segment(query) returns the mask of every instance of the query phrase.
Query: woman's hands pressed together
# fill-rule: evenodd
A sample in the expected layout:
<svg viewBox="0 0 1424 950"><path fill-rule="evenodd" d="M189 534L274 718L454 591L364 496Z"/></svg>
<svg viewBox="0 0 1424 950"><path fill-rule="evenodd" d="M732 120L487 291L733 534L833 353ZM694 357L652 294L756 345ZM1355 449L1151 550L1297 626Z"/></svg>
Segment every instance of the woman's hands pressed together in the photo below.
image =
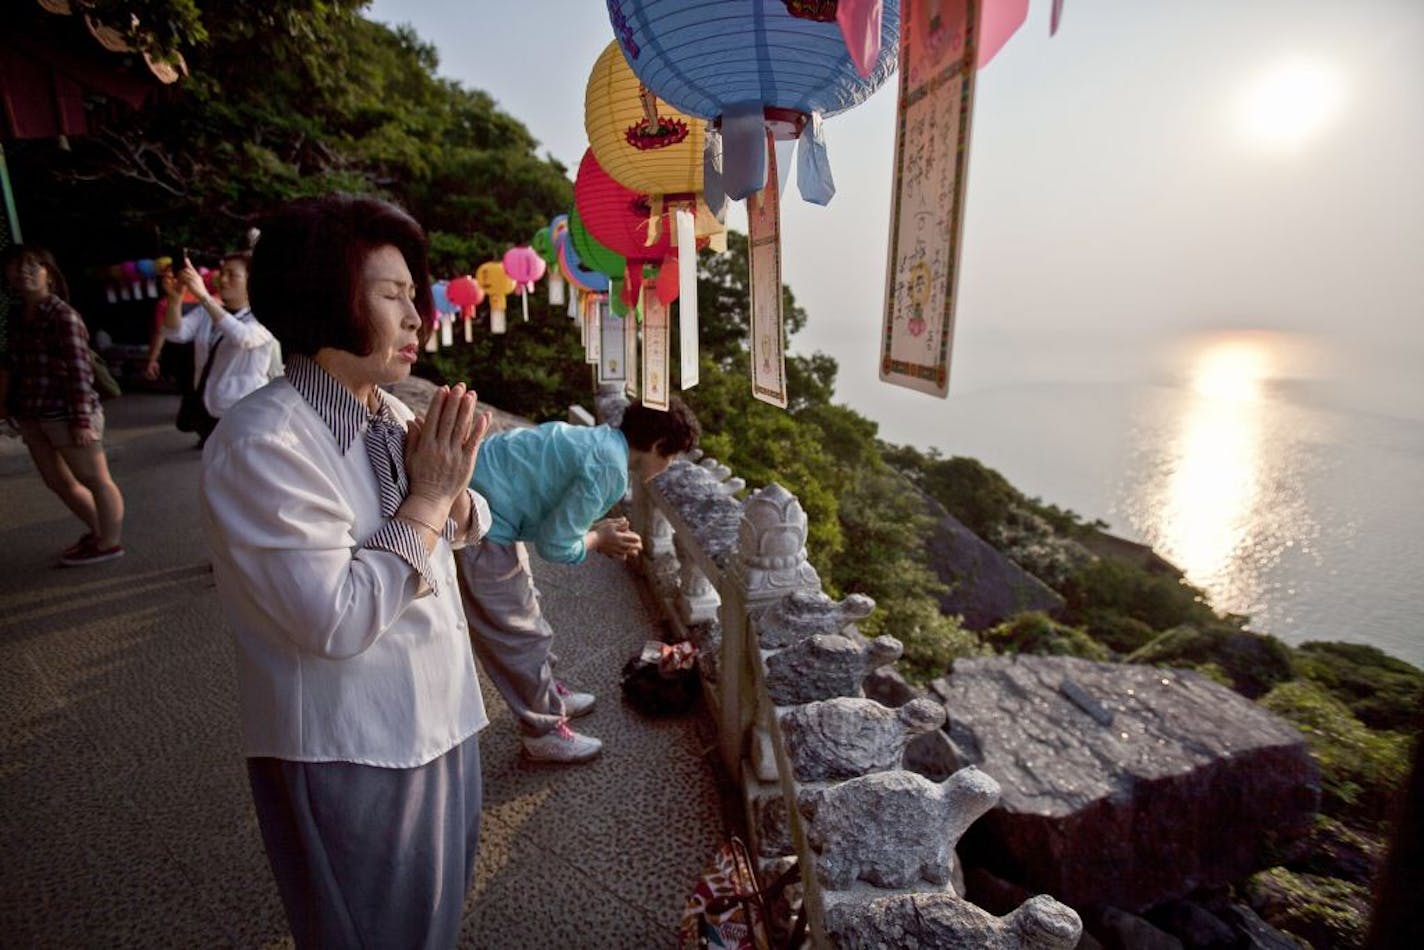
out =
<svg viewBox="0 0 1424 950"><path fill-rule="evenodd" d="M490 413L476 414L477 396L460 383L453 387L442 387L436 391L424 418L411 419L407 429L406 458L409 493L396 513L418 523L441 528L450 516L462 525L469 518L468 497L464 491L470 482L480 444L490 427Z"/></svg>
<svg viewBox="0 0 1424 950"><path fill-rule="evenodd" d="M641 535L631 529L627 518L618 517L600 520L592 526L585 539L586 550L596 551L616 560L623 560L641 553L642 547Z"/></svg>

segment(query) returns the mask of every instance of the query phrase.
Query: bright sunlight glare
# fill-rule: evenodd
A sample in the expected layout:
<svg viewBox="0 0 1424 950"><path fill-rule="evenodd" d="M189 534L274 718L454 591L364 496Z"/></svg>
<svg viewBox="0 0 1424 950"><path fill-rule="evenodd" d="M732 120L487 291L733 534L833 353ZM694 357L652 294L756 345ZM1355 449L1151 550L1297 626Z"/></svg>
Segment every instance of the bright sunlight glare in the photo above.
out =
<svg viewBox="0 0 1424 950"><path fill-rule="evenodd" d="M1253 78L1241 99L1239 117L1242 130L1249 140L1267 147L1288 150L1297 148L1322 129L1337 111L1343 98L1341 84L1337 71L1325 64L1307 60L1294 60L1277 64Z"/></svg>

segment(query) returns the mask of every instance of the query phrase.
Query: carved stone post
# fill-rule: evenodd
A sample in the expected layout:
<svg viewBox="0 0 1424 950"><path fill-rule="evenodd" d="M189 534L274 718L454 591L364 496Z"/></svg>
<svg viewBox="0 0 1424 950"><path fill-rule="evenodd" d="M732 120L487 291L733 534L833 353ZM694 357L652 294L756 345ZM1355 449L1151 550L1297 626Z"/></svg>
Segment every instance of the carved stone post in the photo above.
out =
<svg viewBox="0 0 1424 950"><path fill-rule="evenodd" d="M644 544L639 566L658 597L666 602L677 597L679 584L679 560L676 550L673 525L665 516L647 501L648 490L643 486L637 486L634 493L635 502L633 511L647 519L633 526L642 535Z"/></svg>
<svg viewBox="0 0 1424 950"><path fill-rule="evenodd" d="M722 611L721 695L719 733L722 756L731 776L740 776L748 731L757 719L755 678L751 663L760 659L751 634L750 615L797 591L820 591L820 578L805 556L808 520L797 498L775 482L754 494L746 503L740 523L738 557L731 566Z"/></svg>
<svg viewBox="0 0 1424 950"><path fill-rule="evenodd" d="M715 588L707 577L696 565L691 558L681 558L679 563L680 575L680 587L677 599L679 615L683 623L688 626L716 620L721 600Z"/></svg>

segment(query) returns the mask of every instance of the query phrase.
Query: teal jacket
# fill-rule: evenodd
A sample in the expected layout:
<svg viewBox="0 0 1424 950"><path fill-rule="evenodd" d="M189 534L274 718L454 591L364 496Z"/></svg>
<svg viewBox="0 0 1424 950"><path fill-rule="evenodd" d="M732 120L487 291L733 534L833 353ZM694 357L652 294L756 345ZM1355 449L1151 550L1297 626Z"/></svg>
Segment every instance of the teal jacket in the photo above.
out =
<svg viewBox="0 0 1424 950"><path fill-rule="evenodd" d="M587 427L554 422L535 427L503 431L485 439L480 449L471 485L488 501L494 522L486 537L498 543L531 542L544 560L562 563L580 563L586 556L584 537L589 528L626 494L628 486L629 450L623 433L607 426Z"/></svg>

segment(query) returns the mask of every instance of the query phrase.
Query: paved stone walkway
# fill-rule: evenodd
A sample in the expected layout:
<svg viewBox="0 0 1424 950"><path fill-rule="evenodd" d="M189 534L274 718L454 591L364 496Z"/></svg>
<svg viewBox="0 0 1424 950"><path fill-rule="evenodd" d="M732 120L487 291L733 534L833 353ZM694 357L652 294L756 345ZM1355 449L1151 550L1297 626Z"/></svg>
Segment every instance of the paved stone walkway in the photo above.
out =
<svg viewBox="0 0 1424 950"><path fill-rule="evenodd" d="M200 454L171 425L177 397L132 395L109 404L111 463L127 499L126 558L82 570L56 567L57 552L81 532L71 515L44 489L17 439L0 439L0 941L5 947L273 947L291 944L257 831L239 748L232 650L218 609L196 512ZM621 565L596 557L579 569L535 562L536 576L555 630L564 678L599 694L600 706L582 726L608 743L602 759L579 767L540 766L520 760L510 714L487 682L484 690L492 721L481 740L486 798L479 869L468 899L461 946L495 948L670 947L682 902L725 830L709 725L701 716L653 723L620 704L616 682L622 663L657 632L641 587Z"/></svg>

